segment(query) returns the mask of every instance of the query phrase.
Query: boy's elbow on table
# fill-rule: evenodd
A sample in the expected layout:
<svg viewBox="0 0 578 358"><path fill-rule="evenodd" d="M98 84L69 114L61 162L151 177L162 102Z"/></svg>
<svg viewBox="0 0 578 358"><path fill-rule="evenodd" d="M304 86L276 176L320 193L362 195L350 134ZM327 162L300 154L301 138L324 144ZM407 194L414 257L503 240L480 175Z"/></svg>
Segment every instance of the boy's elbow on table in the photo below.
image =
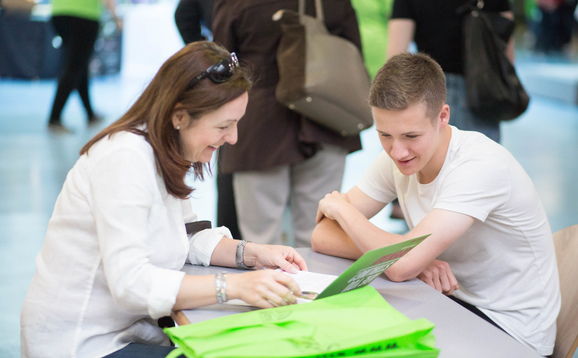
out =
<svg viewBox="0 0 578 358"><path fill-rule="evenodd" d="M320 231L317 226L312 234L311 242L311 246L313 251L319 253L324 253L325 247L322 236L319 231Z"/></svg>
<svg viewBox="0 0 578 358"><path fill-rule="evenodd" d="M398 261L384 272L390 281L397 282L402 282L410 280L418 276L414 274L412 270L408 269L401 261Z"/></svg>

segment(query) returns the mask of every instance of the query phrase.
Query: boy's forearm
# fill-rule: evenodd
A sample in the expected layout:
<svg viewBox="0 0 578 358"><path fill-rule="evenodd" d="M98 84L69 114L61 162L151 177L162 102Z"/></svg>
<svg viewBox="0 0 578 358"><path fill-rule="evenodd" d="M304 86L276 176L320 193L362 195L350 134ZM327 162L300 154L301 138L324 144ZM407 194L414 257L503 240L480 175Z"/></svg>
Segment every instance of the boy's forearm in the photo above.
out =
<svg viewBox="0 0 578 358"><path fill-rule="evenodd" d="M347 235L336 221L326 218L324 218L317 226L314 231L312 237L312 247L315 252L321 253L334 256L352 259L357 259L363 254L359 249Z"/></svg>

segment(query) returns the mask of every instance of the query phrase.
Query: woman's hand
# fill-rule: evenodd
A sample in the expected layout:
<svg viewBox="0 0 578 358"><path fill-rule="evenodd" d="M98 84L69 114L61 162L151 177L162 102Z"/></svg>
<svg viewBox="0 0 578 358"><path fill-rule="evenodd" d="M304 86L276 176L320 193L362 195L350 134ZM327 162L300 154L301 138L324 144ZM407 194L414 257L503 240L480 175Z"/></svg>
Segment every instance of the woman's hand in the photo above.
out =
<svg viewBox="0 0 578 358"><path fill-rule="evenodd" d="M227 296L229 299L234 298L238 298L251 305L262 308L268 308L293 304L297 302L295 295L302 295L298 285L290 275L278 271L270 270L257 270L239 274L233 274L227 275Z"/></svg>
<svg viewBox="0 0 578 358"><path fill-rule="evenodd" d="M438 291L446 295L451 295L455 290L460 289L457 280L453 274L447 262L439 260L434 260L416 277L421 280Z"/></svg>
<svg viewBox="0 0 578 358"><path fill-rule="evenodd" d="M307 266L305 261L303 258L294 248L280 245L266 245L251 243L250 242L245 245L243 260L246 266L254 266L260 269L263 268L269 268L274 269L278 268L291 273L295 273L300 270L307 271Z"/></svg>

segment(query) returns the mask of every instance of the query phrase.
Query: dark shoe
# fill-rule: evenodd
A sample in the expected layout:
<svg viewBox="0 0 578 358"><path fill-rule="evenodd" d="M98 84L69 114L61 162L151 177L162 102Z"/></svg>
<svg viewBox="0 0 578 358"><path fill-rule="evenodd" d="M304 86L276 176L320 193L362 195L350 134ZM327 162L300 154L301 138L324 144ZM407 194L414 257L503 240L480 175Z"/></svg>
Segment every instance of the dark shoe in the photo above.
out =
<svg viewBox="0 0 578 358"><path fill-rule="evenodd" d="M104 117L100 115L96 114L94 114L88 118L88 125L90 126L94 126L104 121Z"/></svg>
<svg viewBox="0 0 578 358"><path fill-rule="evenodd" d="M53 122L55 123L50 122L48 125L48 128L51 133L58 134L71 134L74 132L64 126L63 125L62 123L58 122Z"/></svg>

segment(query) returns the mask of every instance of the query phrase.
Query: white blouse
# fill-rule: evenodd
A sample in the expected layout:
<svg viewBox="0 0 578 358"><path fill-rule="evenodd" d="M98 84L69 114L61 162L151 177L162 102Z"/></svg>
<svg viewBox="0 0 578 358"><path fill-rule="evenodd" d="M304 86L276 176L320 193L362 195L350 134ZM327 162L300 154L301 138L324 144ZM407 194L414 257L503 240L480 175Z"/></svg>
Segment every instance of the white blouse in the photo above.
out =
<svg viewBox="0 0 578 358"><path fill-rule="evenodd" d="M208 266L213 251L223 236L232 237L228 229L218 228L201 231L189 240L183 223L197 220L188 200L180 200L168 194L162 178L157 170L152 148L142 136L123 131L98 142L80 158L68 174L49 223L44 245L36 260L36 271L23 304L21 319L22 357L101 357L116 351L133 342L169 345L169 340L156 323L158 318L169 315L176 299L184 273L180 271L186 262Z"/></svg>

